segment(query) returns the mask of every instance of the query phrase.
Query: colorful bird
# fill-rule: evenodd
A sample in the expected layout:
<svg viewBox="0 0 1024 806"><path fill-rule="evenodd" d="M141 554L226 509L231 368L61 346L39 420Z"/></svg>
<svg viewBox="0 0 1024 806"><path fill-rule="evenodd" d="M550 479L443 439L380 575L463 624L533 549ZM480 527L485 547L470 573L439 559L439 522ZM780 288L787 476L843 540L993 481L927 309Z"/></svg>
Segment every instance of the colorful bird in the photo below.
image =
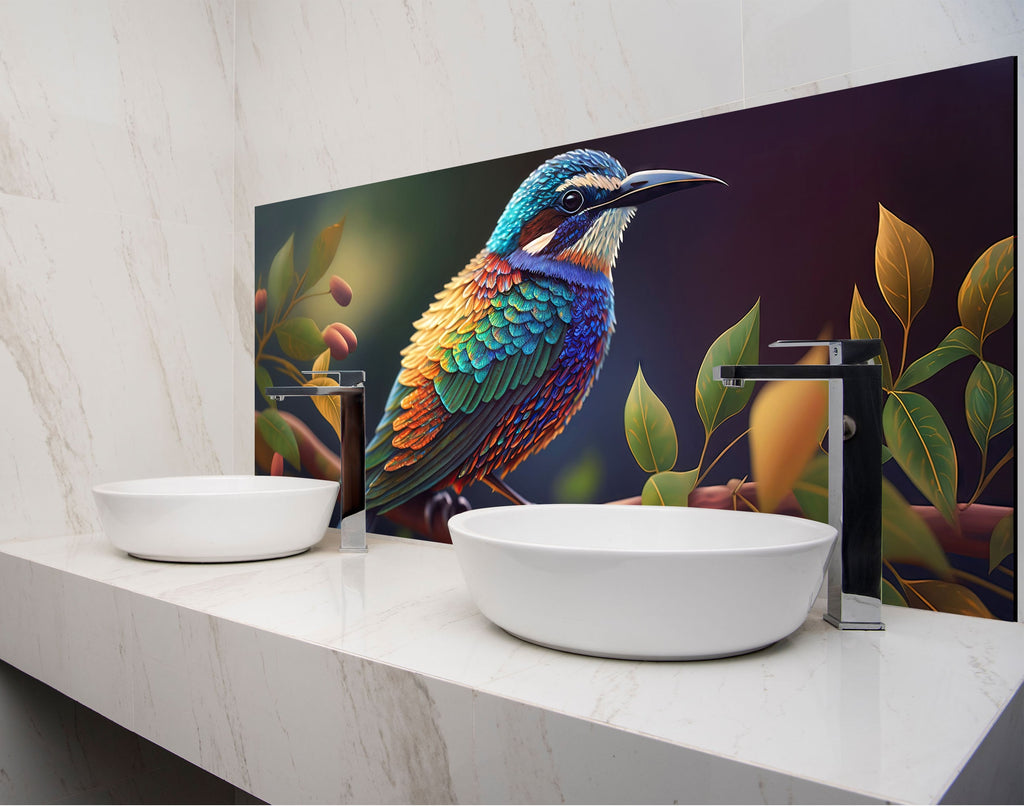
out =
<svg viewBox="0 0 1024 806"><path fill-rule="evenodd" d="M481 481L516 503L526 503L503 479L529 456L547 446L581 408L603 364L615 325L612 274L623 234L639 204L680 189L722 181L706 175L676 171L642 171L628 176L619 162L604 152L581 149L557 155L536 168L513 194L483 250L445 286L416 324L375 436L367 448L367 507L384 513L423 492L452 487L458 494L470 482Z"/></svg>

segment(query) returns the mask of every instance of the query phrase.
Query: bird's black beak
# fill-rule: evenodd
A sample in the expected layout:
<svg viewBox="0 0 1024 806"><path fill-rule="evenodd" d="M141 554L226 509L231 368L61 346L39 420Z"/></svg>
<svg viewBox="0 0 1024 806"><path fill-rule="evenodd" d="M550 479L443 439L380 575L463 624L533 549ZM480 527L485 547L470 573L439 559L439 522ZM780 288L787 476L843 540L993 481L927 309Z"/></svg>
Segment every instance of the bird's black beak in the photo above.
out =
<svg viewBox="0 0 1024 806"><path fill-rule="evenodd" d="M710 183L727 184L716 177L690 172L666 170L651 170L632 173L622 181L621 186L608 197L589 209L593 210L616 207L634 207L661 196L698 185Z"/></svg>

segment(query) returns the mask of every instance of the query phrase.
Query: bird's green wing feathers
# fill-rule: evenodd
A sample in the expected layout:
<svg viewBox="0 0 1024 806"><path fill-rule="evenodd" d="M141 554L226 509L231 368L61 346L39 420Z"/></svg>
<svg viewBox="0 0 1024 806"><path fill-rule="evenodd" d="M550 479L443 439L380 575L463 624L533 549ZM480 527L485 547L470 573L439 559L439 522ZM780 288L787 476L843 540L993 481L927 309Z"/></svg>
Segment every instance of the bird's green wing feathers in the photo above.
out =
<svg viewBox="0 0 1024 806"><path fill-rule="evenodd" d="M504 293L493 296L484 307L441 336L428 356L439 364L439 371L434 379L434 387L449 412L472 413L481 404L500 398L507 392L543 375L558 356L571 315L573 295L570 287L541 280L525 279Z"/></svg>
<svg viewBox="0 0 1024 806"><path fill-rule="evenodd" d="M406 366L393 388L385 412L367 452L367 470L382 468L371 481L370 499L379 505L403 500L431 487L433 482L456 469L481 445L510 409L521 403L531 393L532 383L546 374L561 354L572 309L573 295L571 287L541 279L524 279L506 291L481 300L465 317L441 330L435 326L440 322L452 323L443 298L418 323L413 348L430 340L430 349L409 352L424 366ZM396 425L396 420L408 413L402 404L408 399L435 409ZM421 386L431 376L435 397L413 385L402 384L405 378L419 378ZM383 466L404 452L400 467L384 473ZM395 440L411 448L395 448Z"/></svg>

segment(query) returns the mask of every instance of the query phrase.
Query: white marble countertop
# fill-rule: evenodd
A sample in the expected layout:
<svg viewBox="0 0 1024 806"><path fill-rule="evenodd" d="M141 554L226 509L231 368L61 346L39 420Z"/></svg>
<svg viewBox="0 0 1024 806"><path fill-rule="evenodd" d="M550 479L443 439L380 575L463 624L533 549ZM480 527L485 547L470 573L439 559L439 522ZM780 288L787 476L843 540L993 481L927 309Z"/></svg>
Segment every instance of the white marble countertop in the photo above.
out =
<svg viewBox="0 0 1024 806"><path fill-rule="evenodd" d="M472 603L450 546L371 536L367 555L341 555L333 534L307 554L273 561L216 565L165 564L136 560L114 549L101 534L0 543L0 657L110 718L265 800L295 802L917 802L1014 799L1024 792L1024 625L885 607L886 632L840 632L826 625L815 611L796 634L758 653L717 661L655 663L594 659L537 647L507 635L484 619Z"/></svg>

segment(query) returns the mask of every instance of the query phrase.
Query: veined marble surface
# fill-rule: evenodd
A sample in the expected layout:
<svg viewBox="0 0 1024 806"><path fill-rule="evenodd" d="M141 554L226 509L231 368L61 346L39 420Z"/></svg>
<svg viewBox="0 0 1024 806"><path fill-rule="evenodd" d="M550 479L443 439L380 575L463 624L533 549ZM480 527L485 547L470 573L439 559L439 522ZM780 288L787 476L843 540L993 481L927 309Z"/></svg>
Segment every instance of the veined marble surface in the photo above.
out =
<svg viewBox="0 0 1024 806"><path fill-rule="evenodd" d="M938 801L945 796L991 802L1024 795L1021 749L1024 744L1024 626L886 607L884 633L838 632L813 615L796 634L768 649L739 658L685 663L649 663L595 659L548 650L514 639L486 621L472 604L451 547L392 538L371 538L368 555L340 555L332 534L305 555L268 562L183 566L135 560L115 550L101 534L11 542L0 546L0 657L131 729L266 800L297 802L473 801L484 802Z"/></svg>
<svg viewBox="0 0 1024 806"><path fill-rule="evenodd" d="M0 540L90 532L100 526L90 488L98 482L179 473L220 473L231 466L233 453L231 388L235 307L232 296L234 92L234 5L232 0L192 0L176 4L64 0L51 4L12 0L0 4L0 365L7 425L0 433L0 531Z"/></svg>

